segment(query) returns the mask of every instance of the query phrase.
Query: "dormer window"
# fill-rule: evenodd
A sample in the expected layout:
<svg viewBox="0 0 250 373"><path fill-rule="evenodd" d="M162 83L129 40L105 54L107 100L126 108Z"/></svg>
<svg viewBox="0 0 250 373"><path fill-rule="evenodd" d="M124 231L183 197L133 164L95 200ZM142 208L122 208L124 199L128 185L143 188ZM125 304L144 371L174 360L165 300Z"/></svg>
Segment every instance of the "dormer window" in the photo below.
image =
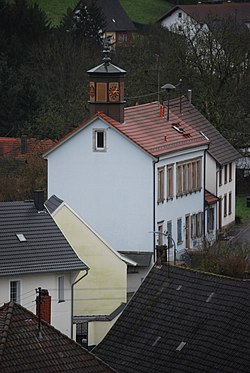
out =
<svg viewBox="0 0 250 373"><path fill-rule="evenodd" d="M98 151L102 152L106 151L106 130L104 129L94 129L93 134L93 149L94 151Z"/></svg>

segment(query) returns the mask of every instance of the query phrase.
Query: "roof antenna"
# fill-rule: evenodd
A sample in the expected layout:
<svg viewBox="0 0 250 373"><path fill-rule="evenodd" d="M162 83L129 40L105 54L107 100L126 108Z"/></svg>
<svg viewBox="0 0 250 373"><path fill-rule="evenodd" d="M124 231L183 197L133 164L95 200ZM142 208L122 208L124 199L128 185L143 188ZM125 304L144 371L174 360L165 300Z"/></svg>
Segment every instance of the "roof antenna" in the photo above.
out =
<svg viewBox="0 0 250 373"><path fill-rule="evenodd" d="M41 340L42 340L43 336L42 337L41 326L41 287L38 287L38 289L36 289L36 294L38 294L38 298L37 296L36 301L38 309L38 339Z"/></svg>
<svg viewBox="0 0 250 373"><path fill-rule="evenodd" d="M182 112L182 77L181 79L180 77L179 82L180 83L176 84L176 89L177 87L179 88L180 96L179 105L180 115Z"/></svg>
<svg viewBox="0 0 250 373"><path fill-rule="evenodd" d="M107 66L108 66L111 60L110 56L111 50L111 35L107 36L104 36L102 37L103 41L103 49L102 54L103 52L103 57L104 65Z"/></svg>
<svg viewBox="0 0 250 373"><path fill-rule="evenodd" d="M161 87L161 89L166 90L167 94L167 106L168 110L167 111L167 121L169 121L169 114L170 98L170 92L176 89L176 88L174 85L170 84L166 83L168 84L165 84L165 85Z"/></svg>

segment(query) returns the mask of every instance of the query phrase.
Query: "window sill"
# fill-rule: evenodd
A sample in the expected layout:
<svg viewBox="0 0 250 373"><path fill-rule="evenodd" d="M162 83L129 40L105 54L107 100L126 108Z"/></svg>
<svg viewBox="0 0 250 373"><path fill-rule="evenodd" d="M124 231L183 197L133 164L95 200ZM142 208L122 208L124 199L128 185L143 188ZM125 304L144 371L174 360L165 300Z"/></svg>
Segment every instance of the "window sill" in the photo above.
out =
<svg viewBox="0 0 250 373"><path fill-rule="evenodd" d="M64 303L66 301L64 300L58 300L58 303Z"/></svg>

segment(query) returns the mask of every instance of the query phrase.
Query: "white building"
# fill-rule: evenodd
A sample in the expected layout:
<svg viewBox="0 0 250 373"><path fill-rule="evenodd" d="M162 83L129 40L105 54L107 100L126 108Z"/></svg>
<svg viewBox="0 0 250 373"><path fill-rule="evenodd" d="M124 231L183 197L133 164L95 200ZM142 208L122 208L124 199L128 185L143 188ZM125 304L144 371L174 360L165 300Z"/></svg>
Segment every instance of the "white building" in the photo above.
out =
<svg viewBox="0 0 250 373"><path fill-rule="evenodd" d="M107 242L116 250L135 260L136 255L139 270L132 269L128 280L130 285L128 291L134 291L138 284L144 277L150 266L156 243L163 244L166 232L172 236L168 246L172 246L171 255L175 248L178 256L186 249L200 244L204 233L204 223L203 214L205 206L204 170L205 154L209 141L186 122L171 112L168 114L165 107L156 102L124 108L124 81L125 71L111 64L107 58L104 63L89 71L90 81L90 107L91 117L66 136L50 151L45 154L48 164L48 196L55 194L66 202ZM152 233L159 232L164 234Z"/></svg>
<svg viewBox="0 0 250 373"><path fill-rule="evenodd" d="M77 277L81 272L81 278L86 275L88 268L78 257L49 214L44 208L39 196L35 205L33 201L0 202L0 304L13 301L22 305L34 313L38 313L38 293L35 291L41 288L41 317L65 334L71 337L72 329L72 294Z"/></svg>
<svg viewBox="0 0 250 373"><path fill-rule="evenodd" d="M218 231L226 229L235 222L235 200L236 178L236 162L240 155L238 152L220 133L187 99L183 97L182 100L182 109L180 114L179 103L179 99L171 100L171 108L174 113L184 120L192 124L193 128L202 133L209 139L210 143L209 148L206 153L205 176L206 174L205 187L211 196L207 195L207 200L209 203L207 206L207 215L210 215L210 221L208 221L206 225L208 238L210 239L211 232L214 228ZM215 216L213 213L212 208L214 210Z"/></svg>
<svg viewBox="0 0 250 373"><path fill-rule="evenodd" d="M227 19L239 22L244 24L250 29L250 3L241 3L227 2L229 3L204 4L206 3L201 3L189 5L177 5L164 14L158 21L162 27L166 28L172 31L188 34L192 37L198 31L205 26L211 20L219 22L220 20Z"/></svg>

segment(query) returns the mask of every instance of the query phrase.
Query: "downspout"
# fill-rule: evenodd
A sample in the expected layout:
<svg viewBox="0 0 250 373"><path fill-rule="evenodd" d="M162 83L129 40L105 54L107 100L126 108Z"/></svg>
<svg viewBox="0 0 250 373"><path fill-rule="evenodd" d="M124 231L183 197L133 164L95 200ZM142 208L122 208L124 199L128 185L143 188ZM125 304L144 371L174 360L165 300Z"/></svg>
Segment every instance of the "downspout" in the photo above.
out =
<svg viewBox="0 0 250 373"><path fill-rule="evenodd" d="M207 150L205 150L204 155L204 174L203 179L204 189L203 206L203 241L205 245L206 233L206 219L205 210L206 212L205 208L206 204L205 203L205 189L206 183L205 185L206 179L206 156Z"/></svg>
<svg viewBox="0 0 250 373"><path fill-rule="evenodd" d="M156 190L155 181L156 177L155 166L159 161L159 156L156 161L153 161L153 232L157 231L156 230L155 217L156 219ZM155 234L153 234L153 246L154 264L156 260L156 255L155 251L156 241Z"/></svg>
<svg viewBox="0 0 250 373"><path fill-rule="evenodd" d="M86 276L87 276L89 269L86 269L86 273L82 276L76 281L71 285L71 339L73 339L73 319L74 305L73 307L74 301L74 286L81 280Z"/></svg>

